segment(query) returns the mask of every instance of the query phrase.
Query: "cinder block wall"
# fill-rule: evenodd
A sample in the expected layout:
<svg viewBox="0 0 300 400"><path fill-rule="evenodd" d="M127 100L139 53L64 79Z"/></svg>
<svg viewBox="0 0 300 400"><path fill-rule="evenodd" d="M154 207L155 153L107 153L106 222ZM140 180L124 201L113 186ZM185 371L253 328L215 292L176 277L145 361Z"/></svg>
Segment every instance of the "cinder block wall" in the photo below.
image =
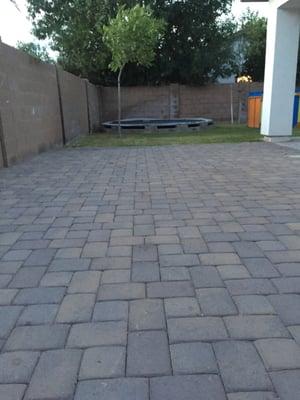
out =
<svg viewBox="0 0 300 400"><path fill-rule="evenodd" d="M28 156L72 140L76 136L98 131L101 127L101 122L117 118L117 87L96 87L89 82L52 65L41 62L21 51L0 42L0 167L10 165ZM185 85L173 84L172 85L152 87L146 86L122 88L122 118L137 118L144 117L165 119L203 116L219 121L229 121L231 117L231 85L209 85L202 87L194 87ZM234 120L238 119L241 100L246 105L246 99L249 91L262 89L262 83L245 85L233 85L232 89L234 116ZM243 109L244 117L247 111Z"/></svg>
<svg viewBox="0 0 300 400"><path fill-rule="evenodd" d="M65 140L67 142L82 134L87 134L89 131L88 106L87 99L87 91L85 81L70 73L58 68L58 79L59 83L63 118Z"/></svg>
<svg viewBox="0 0 300 400"><path fill-rule="evenodd" d="M101 125L101 116L102 110L101 99L97 87L86 80L87 97L88 101L89 120L90 130L92 132L97 132L99 129Z"/></svg>
<svg viewBox="0 0 300 400"><path fill-rule="evenodd" d="M121 92L122 96L122 113L124 118L136 118L140 117L157 118L170 118L169 95L169 86L149 87L140 86L138 87L123 87ZM117 87L101 87L99 88L102 105L102 120L105 121L116 119L118 114Z"/></svg>
<svg viewBox="0 0 300 400"><path fill-rule="evenodd" d="M197 117L204 117L211 118L217 121L231 121L231 89L232 91L234 118L236 122L239 116L240 102L244 105L244 121L246 116L247 99L248 91L263 90L263 83L253 83L249 84L243 84L225 85L215 84L198 87L193 86L173 84L168 86L152 87L145 86L135 87L122 87L122 118L148 117L155 118L174 118ZM117 118L117 89L114 87L100 87L99 91L102 102L102 121L112 120Z"/></svg>
<svg viewBox="0 0 300 400"><path fill-rule="evenodd" d="M218 121L223 121L230 120L231 116L231 85L209 85L201 88L186 86L180 86L180 115L187 117L204 116L202 117L212 118ZM235 118L237 113L237 94L235 90L233 90L233 98L234 112Z"/></svg>
<svg viewBox="0 0 300 400"><path fill-rule="evenodd" d="M1 124L0 131L2 146L0 150L0 165L8 166L31 155L48 149L54 146L61 145L79 135L87 134L92 130L98 130L100 126L100 108L98 98L98 91L95 86L76 76L57 68L53 65L41 62L25 53L0 42L0 120Z"/></svg>
<svg viewBox="0 0 300 400"><path fill-rule="evenodd" d="M43 63L28 55L11 47L1 43L0 48L0 108L2 124L3 140L5 147L5 155L8 165L22 159L26 156L45 150L54 145L62 144L62 134L55 66L49 64Z"/></svg>

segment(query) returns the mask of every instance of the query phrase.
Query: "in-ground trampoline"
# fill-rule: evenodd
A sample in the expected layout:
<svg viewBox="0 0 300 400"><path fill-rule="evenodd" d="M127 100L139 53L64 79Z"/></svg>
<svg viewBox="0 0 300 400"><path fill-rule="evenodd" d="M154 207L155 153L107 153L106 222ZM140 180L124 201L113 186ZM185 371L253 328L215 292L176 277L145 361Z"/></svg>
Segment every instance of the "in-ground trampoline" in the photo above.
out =
<svg viewBox="0 0 300 400"><path fill-rule="evenodd" d="M121 119L121 130L143 130L147 131L168 130L196 130L200 130L209 126L213 125L213 120L209 119L201 118L177 119L168 119L170 120L145 118L143 119ZM110 121L102 124L106 130L118 130L118 121Z"/></svg>

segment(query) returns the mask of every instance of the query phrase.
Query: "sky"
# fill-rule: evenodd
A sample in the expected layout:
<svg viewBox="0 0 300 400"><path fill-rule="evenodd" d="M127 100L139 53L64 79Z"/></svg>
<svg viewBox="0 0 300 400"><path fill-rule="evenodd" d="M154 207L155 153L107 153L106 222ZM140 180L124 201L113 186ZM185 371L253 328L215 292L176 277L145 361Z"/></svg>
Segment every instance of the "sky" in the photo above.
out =
<svg viewBox="0 0 300 400"><path fill-rule="evenodd" d="M3 42L12 46L16 45L17 41L27 42L35 40L31 33L31 24L27 17L26 6L26 0L16 0L19 10L17 10L9 0L0 0L0 37ZM239 0L234 0L232 12L237 16L249 7L254 10L258 10L261 15L266 15L267 11L267 4L241 4Z"/></svg>
<svg viewBox="0 0 300 400"><path fill-rule="evenodd" d="M235 15L238 16L242 14L247 8L258 11L261 16L267 16L268 4L264 3L241 3L240 0L234 0L233 2L233 6L232 10Z"/></svg>
<svg viewBox="0 0 300 400"><path fill-rule="evenodd" d="M27 18L26 4L26 0L16 0L20 11L17 10L12 3L8 0L0 0L0 34L1 40L5 43L10 45L15 46L18 41L28 42L33 40L33 36L31 34L31 24Z"/></svg>

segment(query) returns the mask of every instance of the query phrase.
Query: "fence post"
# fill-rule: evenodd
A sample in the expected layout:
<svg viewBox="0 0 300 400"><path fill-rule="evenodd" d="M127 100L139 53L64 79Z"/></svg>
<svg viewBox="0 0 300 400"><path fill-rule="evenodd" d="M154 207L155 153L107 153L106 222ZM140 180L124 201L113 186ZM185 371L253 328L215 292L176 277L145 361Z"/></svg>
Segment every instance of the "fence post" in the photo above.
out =
<svg viewBox="0 0 300 400"><path fill-rule="evenodd" d="M89 82L88 79L84 79L86 95L86 103L87 109L88 127L88 134L91 134L92 131L91 126L90 107L89 96L88 90L88 86Z"/></svg>
<svg viewBox="0 0 300 400"><path fill-rule="evenodd" d="M170 119L179 117L179 107L180 95L180 91L179 84L170 84L169 89L169 113Z"/></svg>
<svg viewBox="0 0 300 400"><path fill-rule="evenodd" d="M59 105L61 121L62 133L63 144L66 144L65 128L64 119L63 109L61 91L61 87L59 77L59 72L58 67L59 66L55 65L56 75L56 77L58 92Z"/></svg>
<svg viewBox="0 0 300 400"><path fill-rule="evenodd" d="M103 107L104 102L103 101L102 86L98 85L100 86L97 86L97 94L98 102L99 120L100 128L101 130L101 125L104 120L103 116L104 114L104 105Z"/></svg>

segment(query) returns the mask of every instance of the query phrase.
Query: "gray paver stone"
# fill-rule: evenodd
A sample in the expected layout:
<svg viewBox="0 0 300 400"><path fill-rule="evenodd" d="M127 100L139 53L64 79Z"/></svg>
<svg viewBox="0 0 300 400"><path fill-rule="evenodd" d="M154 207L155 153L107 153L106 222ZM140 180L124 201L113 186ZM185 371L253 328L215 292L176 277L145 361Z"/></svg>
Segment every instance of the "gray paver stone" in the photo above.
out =
<svg viewBox="0 0 300 400"><path fill-rule="evenodd" d="M268 300L268 296L254 295L246 295L244 296L234 296L233 298L238 308L240 314L275 314L275 310L274 309Z"/></svg>
<svg viewBox="0 0 300 400"><path fill-rule="evenodd" d="M94 380L82 381L78 384L74 400L94 400L98 399L105 400L149 400L149 396L148 383L147 379L139 378L117 378L119 379L101 380Z"/></svg>
<svg viewBox="0 0 300 400"><path fill-rule="evenodd" d="M128 316L128 302L124 301L102 301L97 303L96 304L94 310L93 316L93 320L96 321L110 321L127 320Z"/></svg>
<svg viewBox="0 0 300 400"><path fill-rule="evenodd" d="M22 400L26 389L26 385L20 384L1 384L0 387L0 397L1 399L10 400Z"/></svg>
<svg viewBox="0 0 300 400"><path fill-rule="evenodd" d="M68 288L68 293L93 293L97 291L99 285L101 274L101 272L97 271L78 271L80 272L75 272L73 276L70 284Z"/></svg>
<svg viewBox="0 0 300 400"><path fill-rule="evenodd" d="M152 378L150 384L150 396L151 400L196 400L205 400L209 399L218 400L225 400L226 396L220 379L217 375L203 374L205 375L196 375L176 376Z"/></svg>
<svg viewBox="0 0 300 400"><path fill-rule="evenodd" d="M171 368L169 350L168 341L166 333L162 331L145 331L141 332L137 332L129 333L128 339L127 358L127 376L153 376L165 374L171 374Z"/></svg>
<svg viewBox="0 0 300 400"><path fill-rule="evenodd" d="M166 314L168 318L173 317L186 317L190 316L191 317L200 315L200 309L198 303L195 298L190 297L184 298L185 297L181 297L179 298L172 298L166 299L164 300L165 304L165 308Z"/></svg>
<svg viewBox="0 0 300 400"><path fill-rule="evenodd" d="M40 287L38 288L29 288L21 289L15 298L13 303L17 305L43 304L59 303L62 301L65 291L65 287Z"/></svg>
<svg viewBox="0 0 300 400"><path fill-rule="evenodd" d="M209 341L227 339L227 333L225 327L221 318L213 317L196 317L192 318L190 317L188 318L173 318L168 320L168 330L170 343L184 342L195 341Z"/></svg>
<svg viewBox="0 0 300 400"><path fill-rule="evenodd" d="M38 352L20 352L16 352L2 353L0 356L0 383L29 383L34 368L38 360L39 356Z"/></svg>
<svg viewBox="0 0 300 400"><path fill-rule="evenodd" d="M300 324L300 296L296 294L282 294L280 295L268 296L268 299L279 316L282 322L286 325L296 325Z"/></svg>
<svg viewBox="0 0 300 400"><path fill-rule="evenodd" d="M259 392L240 392L228 394L228 400L279 400L279 399L276 394L272 392L261 391Z"/></svg>
<svg viewBox="0 0 300 400"><path fill-rule="evenodd" d="M184 374L207 373L217 373L218 369L212 348L210 344L206 343L191 342L189 343L182 343L171 345L170 348L172 362L173 372L175 374Z"/></svg>
<svg viewBox="0 0 300 400"><path fill-rule="evenodd" d="M98 300L130 300L137 299L145 297L145 285L141 283L121 283L117 284L105 284L100 286L98 297Z"/></svg>
<svg viewBox="0 0 300 400"><path fill-rule="evenodd" d="M34 287L38 286L39 283L47 268L43 267L22 267L16 274L13 279L10 283L9 287L12 288L23 288Z"/></svg>
<svg viewBox="0 0 300 400"><path fill-rule="evenodd" d="M26 306L19 319L18 320L17 325L34 325L51 324L54 320L58 310L58 305L50 304L39 304L33 305Z"/></svg>
<svg viewBox="0 0 300 400"><path fill-rule="evenodd" d="M228 392L241 391L260 391L273 389L270 380L262 362L253 344L249 342L242 342L228 341L226 342L219 342L214 344L215 352L220 369L221 374L225 387Z"/></svg>
<svg viewBox="0 0 300 400"><path fill-rule="evenodd" d="M126 354L125 347L115 346L107 346L109 347L102 346L104 347L95 347L85 350L81 364L79 375L79 379L89 379L106 378L110 378L121 377L125 375L125 356Z"/></svg>
<svg viewBox="0 0 300 400"><path fill-rule="evenodd" d="M69 329L69 325L64 325L48 325L28 326L24 326L16 327L11 334L8 339L5 345L5 350L41 350L56 349L64 347Z"/></svg>
<svg viewBox="0 0 300 400"><path fill-rule="evenodd" d="M296 370L290 371L281 371L271 372L270 375L273 383L278 394L280 399L285 400L294 400L300 398L300 369Z"/></svg>
<svg viewBox="0 0 300 400"><path fill-rule="evenodd" d="M158 263L144 261L146 262L134 262L132 266L132 281L135 282L148 282L159 281L160 277Z"/></svg>
<svg viewBox="0 0 300 400"><path fill-rule="evenodd" d="M3 339L7 337L14 326L22 310L22 307L14 306L4 306L0 307L0 338L4 338Z"/></svg>
<svg viewBox="0 0 300 400"><path fill-rule="evenodd" d="M158 299L146 299L144 300L136 300L130 302L129 323L129 329L133 331L134 330L165 329L166 325L165 320L163 305L163 301Z"/></svg>
<svg viewBox="0 0 300 400"><path fill-rule="evenodd" d="M207 288L211 287L213 288L220 287L224 287L224 284L219 274L217 269L214 267L206 267L202 266L204 267L199 267L191 268L190 271L193 282L195 287L198 288Z"/></svg>
<svg viewBox="0 0 300 400"><path fill-rule="evenodd" d="M233 302L231 297L228 292L225 288L205 288L203 289L197 289L196 292L202 312L205 314L203 315L219 316L232 315L237 314L237 310L235 305Z"/></svg>
<svg viewBox="0 0 300 400"><path fill-rule="evenodd" d="M98 322L78 324L74 324L71 328L67 343L67 347L78 347L83 348L95 346L110 345L126 345L127 333L127 327L126 323L122 321L118 322L114 321L112 322Z"/></svg>
<svg viewBox="0 0 300 400"><path fill-rule="evenodd" d="M294 340L288 339L262 339L255 342L255 344L268 370L279 370L296 369L300 369L300 347Z"/></svg>
<svg viewBox="0 0 300 400"><path fill-rule="evenodd" d="M93 310L95 301L95 294L81 293L79 294L74 294L66 295L63 300L60 307L56 318L56 322L63 323L68 323L85 322L90 320L92 315Z"/></svg>
<svg viewBox="0 0 300 400"><path fill-rule="evenodd" d="M179 281L181 282L176 281L172 282L165 281L163 282L155 282L147 284L147 294L149 298L183 297L194 296L194 290L190 281Z"/></svg>
<svg viewBox="0 0 300 400"><path fill-rule="evenodd" d="M41 357L35 370L26 394L26 400L46 400L50 399L65 400L71 399L74 393L81 356L81 350L68 349L70 350L56 350L44 352Z"/></svg>
<svg viewBox="0 0 300 400"><path fill-rule="evenodd" d="M269 315L246 315L244 316L229 316L224 318L225 323L231 337L237 339L252 339L267 338L290 337L288 332L280 320L277 316Z"/></svg>

